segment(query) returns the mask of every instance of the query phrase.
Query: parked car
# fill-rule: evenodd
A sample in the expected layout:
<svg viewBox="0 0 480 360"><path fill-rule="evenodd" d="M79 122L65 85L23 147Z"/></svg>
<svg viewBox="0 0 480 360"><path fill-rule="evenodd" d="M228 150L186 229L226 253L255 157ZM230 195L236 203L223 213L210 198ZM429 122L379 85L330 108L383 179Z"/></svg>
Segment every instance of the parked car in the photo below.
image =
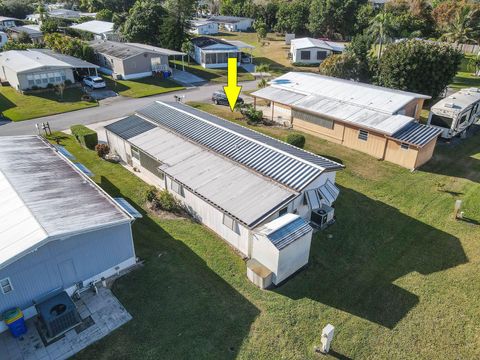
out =
<svg viewBox="0 0 480 360"><path fill-rule="evenodd" d="M106 87L106 83L105 82L101 77L95 76L88 76L83 79L83 83L87 86L92 88L93 89L105 88Z"/></svg>
<svg viewBox="0 0 480 360"><path fill-rule="evenodd" d="M228 100L224 92L222 91L217 91L213 93L212 98L213 103L217 105L224 105L228 106L229 104ZM240 96L237 101L237 104L242 104L245 102L244 101Z"/></svg>

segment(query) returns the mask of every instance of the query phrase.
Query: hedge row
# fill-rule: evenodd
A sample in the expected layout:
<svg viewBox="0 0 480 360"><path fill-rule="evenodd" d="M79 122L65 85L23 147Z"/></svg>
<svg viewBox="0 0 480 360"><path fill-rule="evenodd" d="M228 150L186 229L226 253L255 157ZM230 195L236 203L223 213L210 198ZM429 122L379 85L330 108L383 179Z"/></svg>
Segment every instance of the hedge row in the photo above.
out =
<svg viewBox="0 0 480 360"><path fill-rule="evenodd" d="M73 125L70 129L72 133L72 134L81 145L89 149L94 150L96 145L98 144L98 137L96 132L82 125Z"/></svg>

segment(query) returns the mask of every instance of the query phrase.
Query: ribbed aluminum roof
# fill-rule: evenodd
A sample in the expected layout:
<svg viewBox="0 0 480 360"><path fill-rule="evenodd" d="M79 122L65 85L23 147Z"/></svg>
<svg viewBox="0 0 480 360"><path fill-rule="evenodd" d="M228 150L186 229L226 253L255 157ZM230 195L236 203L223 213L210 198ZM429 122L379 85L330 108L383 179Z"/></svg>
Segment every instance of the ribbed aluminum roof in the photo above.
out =
<svg viewBox="0 0 480 360"><path fill-rule="evenodd" d="M312 227L301 217L297 215L288 213L266 224L259 229L258 232L265 235L275 247L280 251L298 239L312 231Z"/></svg>
<svg viewBox="0 0 480 360"><path fill-rule="evenodd" d="M153 129L157 126L135 115L133 115L128 117L108 125L104 127L110 131L124 139L129 139L143 133Z"/></svg>
<svg viewBox="0 0 480 360"><path fill-rule="evenodd" d="M442 133L442 129L430 126L425 125L415 122L414 122L404 128L397 133L392 136L392 138L411 145L422 147L438 136Z"/></svg>
<svg viewBox="0 0 480 360"><path fill-rule="evenodd" d="M268 100L273 101L286 105L290 105L295 103L307 97L307 95L302 94L291 91L278 88L274 87L266 87L257 91L253 94L257 97Z"/></svg>
<svg viewBox="0 0 480 360"><path fill-rule="evenodd" d="M324 171L342 169L343 166L330 160L302 150L259 133L179 103L170 104L157 102L137 112L138 115L193 142L197 143L284 185L298 191L304 188Z"/></svg>

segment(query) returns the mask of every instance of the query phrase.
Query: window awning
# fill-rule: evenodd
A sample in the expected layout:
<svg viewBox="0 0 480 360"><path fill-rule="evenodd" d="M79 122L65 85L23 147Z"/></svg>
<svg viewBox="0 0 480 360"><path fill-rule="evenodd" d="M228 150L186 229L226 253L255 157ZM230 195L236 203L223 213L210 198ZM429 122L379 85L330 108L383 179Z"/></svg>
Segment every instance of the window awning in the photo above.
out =
<svg viewBox="0 0 480 360"><path fill-rule="evenodd" d="M81 172L90 177L93 177L94 175L89 169L82 164L77 162L73 164L77 167Z"/></svg>
<svg viewBox="0 0 480 360"><path fill-rule="evenodd" d="M135 209L128 201L123 198L119 197L114 198L114 199L120 207L121 207L129 214L133 217L136 218L141 218L143 217L140 212Z"/></svg>
<svg viewBox="0 0 480 360"><path fill-rule="evenodd" d="M321 201L323 200L327 205L331 206L337 198L340 192L338 188L328 179L327 182L319 188L306 191L305 195L308 204L311 210L317 209L321 207Z"/></svg>
<svg viewBox="0 0 480 360"><path fill-rule="evenodd" d="M68 158L72 160L76 159L75 158L75 156L73 155L67 150L62 146L58 145L55 145L55 147L59 153Z"/></svg>

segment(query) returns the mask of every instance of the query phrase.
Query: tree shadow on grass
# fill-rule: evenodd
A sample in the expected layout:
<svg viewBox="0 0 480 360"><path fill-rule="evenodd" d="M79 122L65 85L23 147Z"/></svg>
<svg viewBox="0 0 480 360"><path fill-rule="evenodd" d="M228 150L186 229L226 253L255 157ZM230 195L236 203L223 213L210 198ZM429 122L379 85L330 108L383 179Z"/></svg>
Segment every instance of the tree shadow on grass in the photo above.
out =
<svg viewBox="0 0 480 360"><path fill-rule="evenodd" d="M398 279L413 272L425 275L444 270L466 263L468 260L458 239L402 213L390 206L347 188L342 187L337 204L337 223L330 228L317 234L312 242L310 262L306 270L274 291L294 299L309 298L381 325L391 329L419 302L418 296L393 283Z"/></svg>
<svg viewBox="0 0 480 360"><path fill-rule="evenodd" d="M174 238L132 200L124 196L118 188L104 176L101 176L101 187L111 195L124 197L142 213L143 218L135 221L133 231L136 253L145 263L144 267L127 275L116 282L113 290L127 310L132 314L133 320L124 326L112 336L89 348L82 354L86 358L100 358L114 348L125 358L191 358L198 359L235 358L245 338L249 333L251 325L259 313L258 309L210 269L205 262L181 241Z"/></svg>

